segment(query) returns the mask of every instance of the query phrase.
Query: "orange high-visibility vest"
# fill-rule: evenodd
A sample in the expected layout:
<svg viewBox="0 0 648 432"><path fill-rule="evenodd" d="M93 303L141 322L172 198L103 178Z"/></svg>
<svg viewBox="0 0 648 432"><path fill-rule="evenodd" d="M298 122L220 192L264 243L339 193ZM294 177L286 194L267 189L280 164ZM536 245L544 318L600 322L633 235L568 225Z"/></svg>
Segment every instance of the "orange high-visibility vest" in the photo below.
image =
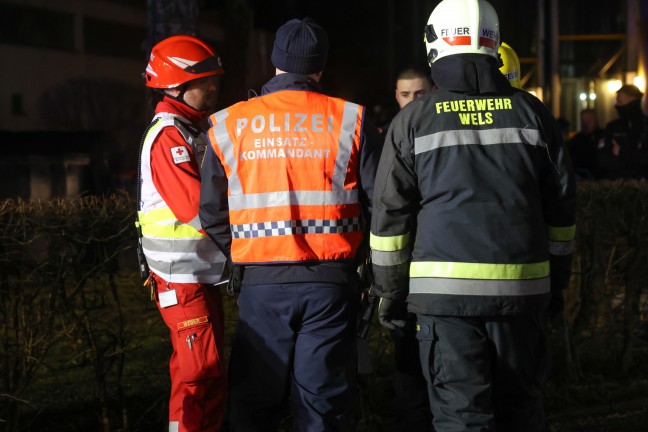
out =
<svg viewBox="0 0 648 432"><path fill-rule="evenodd" d="M210 142L225 170L228 180L228 199L232 242L231 246L232 262L240 264L287 263L307 261L340 260L353 258L363 237L360 225L361 212L358 191L358 180L360 140L364 107L314 92L298 90L284 90L241 102L210 116L212 126L208 134Z"/></svg>

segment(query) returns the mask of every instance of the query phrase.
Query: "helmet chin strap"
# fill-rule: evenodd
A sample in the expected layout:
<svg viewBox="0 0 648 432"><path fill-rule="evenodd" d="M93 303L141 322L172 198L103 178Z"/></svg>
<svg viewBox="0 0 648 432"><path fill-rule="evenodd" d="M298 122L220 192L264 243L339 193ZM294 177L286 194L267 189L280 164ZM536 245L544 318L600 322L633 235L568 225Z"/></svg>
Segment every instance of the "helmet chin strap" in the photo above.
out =
<svg viewBox="0 0 648 432"><path fill-rule="evenodd" d="M188 105L184 99L184 95L186 91L187 87L186 84L181 84L180 86L176 87L181 92L176 96L174 96L163 90L164 95L183 104L188 106L188 107L192 108L192 107Z"/></svg>

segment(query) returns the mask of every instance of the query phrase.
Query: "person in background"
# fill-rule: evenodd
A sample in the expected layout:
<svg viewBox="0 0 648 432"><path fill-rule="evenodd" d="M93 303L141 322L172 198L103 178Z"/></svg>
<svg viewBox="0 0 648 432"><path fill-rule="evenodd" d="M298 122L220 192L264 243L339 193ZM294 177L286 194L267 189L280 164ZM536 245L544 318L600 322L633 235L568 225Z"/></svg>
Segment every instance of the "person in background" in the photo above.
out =
<svg viewBox="0 0 648 432"><path fill-rule="evenodd" d="M165 39L154 46L144 75L146 86L153 90L153 99L156 103L154 117L143 137L139 168L138 226L141 230L141 246L150 272L146 282L164 320L170 331L173 350L169 364L171 383L169 406L169 431L219 431L224 418L227 396L226 367L223 348L224 319L220 292L217 286L224 269L225 257L201 228L198 216L199 207L200 177L197 153L203 151L206 144L205 134L200 125L205 117L215 111L220 77L224 72L220 59L211 46L193 36L177 35Z"/></svg>
<svg viewBox="0 0 648 432"><path fill-rule="evenodd" d="M516 52L512 47L505 42L502 42L498 50L498 53L501 64L499 68L502 73L508 80L512 87L517 88L521 88L520 75L521 73L520 62Z"/></svg>
<svg viewBox="0 0 648 432"><path fill-rule="evenodd" d="M404 432L427 432L433 430L431 413L429 409L429 398L427 388L427 383L423 374L419 358L419 343L416 337L416 314L406 312L407 304L402 303L403 311L407 318L404 328L399 327L389 330L393 343L395 368L393 385L394 391L394 408L397 430ZM395 97L400 109L415 99L425 96L436 88L428 71L413 67L409 67L402 70L397 76L396 82ZM384 137L390 127L391 121L380 128L380 133Z"/></svg>
<svg viewBox="0 0 648 432"><path fill-rule="evenodd" d="M618 114L618 118L608 123L605 128L603 139L599 140L597 148L597 161L600 168L601 178L607 179L630 178L648 178L648 118L643 112L641 106L642 92L635 85L624 85L616 92L616 102L615 107Z"/></svg>
<svg viewBox="0 0 648 432"><path fill-rule="evenodd" d="M395 98L400 109L416 98L423 96L436 88L428 72L416 67L408 67L399 72L396 79ZM391 122L389 122L378 129L381 134L386 134Z"/></svg>
<svg viewBox="0 0 648 432"><path fill-rule="evenodd" d="M542 397L548 362L546 325L550 314L562 311L562 293L569 280L575 225L575 181L569 157L556 121L543 103L528 92L512 87L499 69L497 53L500 33L498 16L491 4L484 0L442 0L431 13L425 30L425 40L433 79L438 88L427 96L413 101L397 113L387 134L376 177L370 240L375 294L381 297L378 312L379 322L388 329L406 326L403 302L416 314L421 364L427 383L435 430L444 432L513 431L538 432L548 430Z"/></svg>
<svg viewBox="0 0 648 432"><path fill-rule="evenodd" d="M597 163L597 147L600 140L603 136L603 129L599 127L599 123L597 111L591 108L581 110L580 115L580 130L571 138L566 142L577 179L588 180L597 178L599 174L599 169Z"/></svg>
<svg viewBox="0 0 648 432"><path fill-rule="evenodd" d="M356 325L359 302L358 269L361 245L366 239L376 167L380 153L380 141L376 127L369 123L363 106L322 94L320 84L329 51L328 33L311 18L289 20L277 30L271 57L277 74L263 86L260 96L231 106L211 116L210 142L203 166L200 218L206 231L232 261L233 292L240 291L237 300L239 315L230 363L230 424L233 431L277 431L286 406L290 406L294 431L344 431L349 429L355 393L356 369Z"/></svg>

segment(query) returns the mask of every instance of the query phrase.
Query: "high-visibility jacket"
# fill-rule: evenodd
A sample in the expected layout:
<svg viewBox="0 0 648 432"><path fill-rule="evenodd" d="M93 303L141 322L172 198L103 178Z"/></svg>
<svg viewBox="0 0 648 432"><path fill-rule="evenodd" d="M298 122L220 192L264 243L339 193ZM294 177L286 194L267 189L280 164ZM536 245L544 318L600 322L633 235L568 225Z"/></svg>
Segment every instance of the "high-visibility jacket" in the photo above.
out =
<svg viewBox="0 0 648 432"><path fill-rule="evenodd" d="M141 197L138 218L141 229L143 250L150 269L168 282L185 283L215 283L219 281L224 268L225 257L214 243L204 234L198 231L201 229L196 207L196 215L188 224L177 219L156 188L152 178L151 165L151 147L164 128L172 126L178 130L192 150L205 143L204 133L198 132L189 126L190 122L177 114L169 113L157 113L144 138L140 162L141 178ZM194 157L191 155L181 155L178 157ZM183 147L177 151L186 151Z"/></svg>
<svg viewBox="0 0 648 432"><path fill-rule="evenodd" d="M485 55L455 55L434 62L433 77L439 89L408 104L395 117L388 132L376 179L370 243L375 280L382 297L407 300L411 312L433 315L486 316L521 314L545 309L550 299L550 291L563 289L568 281L575 228L575 185L572 167L555 121L543 103L527 92L511 88L497 68L495 60Z"/></svg>
<svg viewBox="0 0 648 432"><path fill-rule="evenodd" d="M233 263L244 264L287 263L353 259L363 238L358 190L358 173L362 121L364 108L356 104L311 91L282 90L236 104L211 116L210 142L224 169L228 180L228 195L230 226L232 235L231 254Z"/></svg>

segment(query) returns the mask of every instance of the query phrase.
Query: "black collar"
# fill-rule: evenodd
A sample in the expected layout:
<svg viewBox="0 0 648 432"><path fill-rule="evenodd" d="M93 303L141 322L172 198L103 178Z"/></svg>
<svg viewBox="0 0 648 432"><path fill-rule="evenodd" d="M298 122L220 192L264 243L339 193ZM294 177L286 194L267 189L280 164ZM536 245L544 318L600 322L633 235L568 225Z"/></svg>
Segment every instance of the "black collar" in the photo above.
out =
<svg viewBox="0 0 648 432"><path fill-rule="evenodd" d="M317 92L321 92L321 87L319 83L306 75L291 73L283 73L275 76L264 85L261 90L261 95L263 95L283 90L301 90Z"/></svg>
<svg viewBox="0 0 648 432"><path fill-rule="evenodd" d="M441 58L432 64L431 75L436 85L441 89L467 94L478 94L501 93L511 89L509 82L499 69L495 58L489 55L477 54L458 54Z"/></svg>

